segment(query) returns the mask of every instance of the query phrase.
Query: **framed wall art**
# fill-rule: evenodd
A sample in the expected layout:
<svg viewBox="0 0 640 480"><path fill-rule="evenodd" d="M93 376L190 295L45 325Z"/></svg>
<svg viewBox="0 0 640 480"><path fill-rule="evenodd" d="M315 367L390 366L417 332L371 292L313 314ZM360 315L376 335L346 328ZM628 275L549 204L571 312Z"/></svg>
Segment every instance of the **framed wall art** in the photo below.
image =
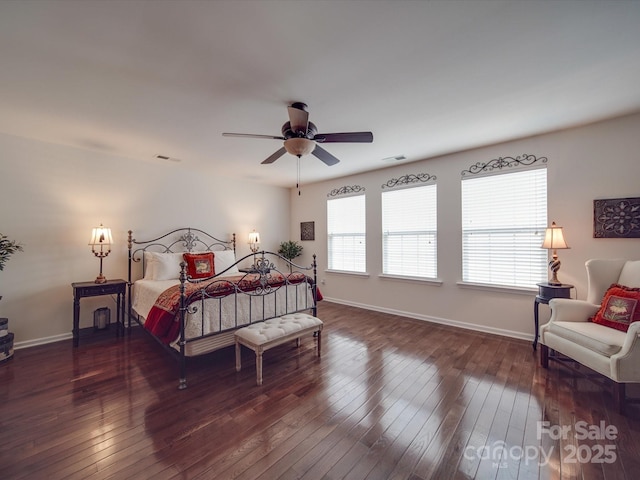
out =
<svg viewBox="0 0 640 480"><path fill-rule="evenodd" d="M594 238L640 238L640 197L632 198L602 199L594 200Z"/></svg>
<svg viewBox="0 0 640 480"><path fill-rule="evenodd" d="M313 221L308 222L300 222L300 237L302 241L315 240L315 225Z"/></svg>

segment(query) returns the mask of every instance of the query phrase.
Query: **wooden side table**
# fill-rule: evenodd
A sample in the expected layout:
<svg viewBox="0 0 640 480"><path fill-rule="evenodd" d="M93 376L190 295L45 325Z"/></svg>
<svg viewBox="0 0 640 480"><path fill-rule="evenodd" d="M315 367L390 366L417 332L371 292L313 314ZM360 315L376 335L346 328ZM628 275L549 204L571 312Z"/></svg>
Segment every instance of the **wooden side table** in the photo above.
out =
<svg viewBox="0 0 640 480"><path fill-rule="evenodd" d="M546 282L537 284L539 290L538 294L535 298L534 305L534 312L535 332L533 344L533 349L536 350L538 341L539 331L539 315L538 308L540 303L548 304L551 299L556 298L571 298L571 290L575 286L568 284L560 284L556 285Z"/></svg>
<svg viewBox="0 0 640 480"><path fill-rule="evenodd" d="M80 302L80 298L108 295L117 295L116 318L116 335L119 336L121 327L124 330L125 306L125 296L127 281L120 279L109 280L105 283L99 284L93 281L72 283L74 296L73 309L73 344L76 348L79 343L79 332Z"/></svg>

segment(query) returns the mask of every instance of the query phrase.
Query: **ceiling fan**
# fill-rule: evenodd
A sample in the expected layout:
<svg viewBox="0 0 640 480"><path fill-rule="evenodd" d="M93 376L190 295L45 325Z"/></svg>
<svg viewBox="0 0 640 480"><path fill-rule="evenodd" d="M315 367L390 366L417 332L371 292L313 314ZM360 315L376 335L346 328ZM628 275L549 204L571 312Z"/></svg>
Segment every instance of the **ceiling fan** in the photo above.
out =
<svg viewBox="0 0 640 480"><path fill-rule="evenodd" d="M311 153L329 166L337 164L340 160L321 147L318 143L373 143L373 132L317 133L317 128L308 118L307 105L301 102L295 102L288 107L289 121L282 126L282 136L234 133L223 133L222 136L234 137L261 138L283 140L284 146L260 163L269 164L274 162L286 153L299 157Z"/></svg>

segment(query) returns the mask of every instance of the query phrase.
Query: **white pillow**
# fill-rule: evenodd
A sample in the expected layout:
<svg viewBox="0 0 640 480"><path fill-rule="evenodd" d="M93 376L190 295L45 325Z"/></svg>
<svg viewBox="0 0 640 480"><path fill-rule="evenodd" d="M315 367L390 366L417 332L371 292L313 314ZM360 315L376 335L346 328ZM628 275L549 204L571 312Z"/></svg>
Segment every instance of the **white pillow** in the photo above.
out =
<svg viewBox="0 0 640 480"><path fill-rule="evenodd" d="M627 261L624 265L617 283L628 287L635 288L640 288L640 261Z"/></svg>
<svg viewBox="0 0 640 480"><path fill-rule="evenodd" d="M181 269L180 264L183 260L183 253L167 253L149 252L152 257L152 280L166 280L179 279Z"/></svg>
<svg viewBox="0 0 640 480"><path fill-rule="evenodd" d="M233 265L233 267L224 274L239 273L237 265L234 265L236 263L235 252L232 250L222 250L220 251L214 251L214 265L215 273L218 274L225 270Z"/></svg>
<svg viewBox="0 0 640 480"><path fill-rule="evenodd" d="M153 280L154 272L154 258L151 252L144 251L144 280Z"/></svg>

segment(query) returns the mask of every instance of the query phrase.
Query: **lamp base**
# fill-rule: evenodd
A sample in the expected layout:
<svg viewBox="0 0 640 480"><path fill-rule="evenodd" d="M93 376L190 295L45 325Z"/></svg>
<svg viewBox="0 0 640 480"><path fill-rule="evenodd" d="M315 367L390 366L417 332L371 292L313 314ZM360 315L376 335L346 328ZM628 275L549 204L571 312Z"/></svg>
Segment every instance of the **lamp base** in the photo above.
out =
<svg viewBox="0 0 640 480"><path fill-rule="evenodd" d="M552 275L547 284L554 285L562 285L562 282L558 281L557 272L559 271L561 263L556 254L554 253L552 261L549 262L549 267L551 271Z"/></svg>
<svg viewBox="0 0 640 480"><path fill-rule="evenodd" d="M96 284L103 284L107 282L106 278L103 274L103 258L107 255L105 254L101 253L95 255L99 257L100 263L99 275L97 277L95 281Z"/></svg>

